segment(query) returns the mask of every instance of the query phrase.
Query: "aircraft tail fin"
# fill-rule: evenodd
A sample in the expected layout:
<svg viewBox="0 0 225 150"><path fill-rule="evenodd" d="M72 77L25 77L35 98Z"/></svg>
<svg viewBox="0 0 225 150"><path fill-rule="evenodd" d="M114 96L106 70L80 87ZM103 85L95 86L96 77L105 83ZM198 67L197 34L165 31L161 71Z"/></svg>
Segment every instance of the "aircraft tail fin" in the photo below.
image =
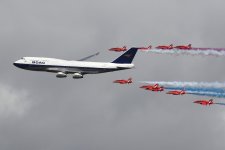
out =
<svg viewBox="0 0 225 150"><path fill-rule="evenodd" d="M209 101L209 105L213 104L213 99L210 99Z"/></svg>
<svg viewBox="0 0 225 150"><path fill-rule="evenodd" d="M132 83L133 82L131 77L129 78L128 79L128 83Z"/></svg>
<svg viewBox="0 0 225 150"><path fill-rule="evenodd" d="M128 64L132 63L133 59L135 56L138 49L139 48L132 48L130 49L123 54L112 62L113 63L115 63Z"/></svg>
<svg viewBox="0 0 225 150"><path fill-rule="evenodd" d="M157 84L154 85L154 88L160 87L159 86L158 82Z"/></svg>

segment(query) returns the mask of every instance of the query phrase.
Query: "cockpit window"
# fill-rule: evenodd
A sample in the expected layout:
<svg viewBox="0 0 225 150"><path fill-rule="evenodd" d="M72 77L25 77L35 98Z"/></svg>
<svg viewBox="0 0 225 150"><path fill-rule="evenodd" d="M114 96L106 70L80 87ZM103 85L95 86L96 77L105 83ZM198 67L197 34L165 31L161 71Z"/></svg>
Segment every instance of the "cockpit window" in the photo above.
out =
<svg viewBox="0 0 225 150"><path fill-rule="evenodd" d="M20 59L24 62L27 62L27 60L23 57Z"/></svg>

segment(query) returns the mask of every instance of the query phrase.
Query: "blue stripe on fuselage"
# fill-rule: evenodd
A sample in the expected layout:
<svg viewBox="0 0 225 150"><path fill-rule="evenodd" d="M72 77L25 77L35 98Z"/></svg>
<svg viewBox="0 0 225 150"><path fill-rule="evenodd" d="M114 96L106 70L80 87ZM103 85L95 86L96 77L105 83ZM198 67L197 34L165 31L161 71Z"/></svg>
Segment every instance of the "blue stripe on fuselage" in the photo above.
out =
<svg viewBox="0 0 225 150"><path fill-rule="evenodd" d="M99 73L110 72L120 70L129 69L131 68L121 68L113 69L101 68L85 67L80 67L68 66L64 66L48 65L32 64L26 64L14 63L15 66L22 69L35 71L39 71L54 72L61 72L61 71L66 73L70 73L81 72L84 74L91 73Z"/></svg>

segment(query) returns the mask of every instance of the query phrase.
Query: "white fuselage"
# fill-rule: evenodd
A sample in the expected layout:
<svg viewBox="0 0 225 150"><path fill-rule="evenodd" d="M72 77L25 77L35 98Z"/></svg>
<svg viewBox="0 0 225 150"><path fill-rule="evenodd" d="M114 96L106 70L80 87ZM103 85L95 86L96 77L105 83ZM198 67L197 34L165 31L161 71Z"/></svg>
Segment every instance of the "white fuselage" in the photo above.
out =
<svg viewBox="0 0 225 150"><path fill-rule="evenodd" d="M23 69L35 71L43 71L59 73L60 72L67 74L79 73L83 75L84 74L92 74L108 72L115 71L119 70L130 69L134 67L134 64L123 64L113 63L95 62L75 61L71 61L59 59L52 58L38 57L24 57L19 60L15 62L14 63L15 66Z"/></svg>

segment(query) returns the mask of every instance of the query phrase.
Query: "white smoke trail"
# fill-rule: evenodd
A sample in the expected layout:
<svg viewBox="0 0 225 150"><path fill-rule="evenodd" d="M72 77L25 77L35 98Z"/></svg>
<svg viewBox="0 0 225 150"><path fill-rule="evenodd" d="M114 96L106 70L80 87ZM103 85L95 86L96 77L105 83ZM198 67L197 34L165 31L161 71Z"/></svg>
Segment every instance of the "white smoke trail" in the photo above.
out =
<svg viewBox="0 0 225 150"><path fill-rule="evenodd" d="M197 55L206 56L225 56L225 50L209 49L211 48L207 49L196 48L196 49L187 50L173 49L169 50L155 49L151 49L147 52L151 53L162 54L179 55L184 55L199 56Z"/></svg>

